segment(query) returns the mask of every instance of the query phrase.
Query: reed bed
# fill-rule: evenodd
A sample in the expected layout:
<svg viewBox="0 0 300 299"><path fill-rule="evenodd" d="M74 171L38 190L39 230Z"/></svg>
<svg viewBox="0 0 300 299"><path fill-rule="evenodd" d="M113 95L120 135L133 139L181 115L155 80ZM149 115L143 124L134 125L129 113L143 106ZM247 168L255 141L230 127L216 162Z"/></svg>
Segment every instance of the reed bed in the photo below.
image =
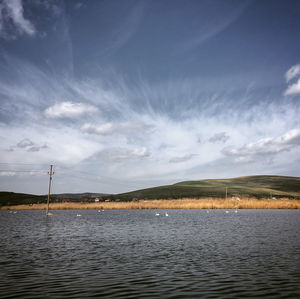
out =
<svg viewBox="0 0 300 299"><path fill-rule="evenodd" d="M213 198L199 199L195 199L183 198L185 199L171 200L154 200L131 202L112 202L90 203L51 203L49 208L52 210L81 209L107 209L105 210L114 209L300 209L300 200L293 200L285 198L274 200L264 199L244 198L240 200L232 199ZM31 205L24 205L6 206L0 208L3 210L42 210L46 209L46 204L35 204Z"/></svg>

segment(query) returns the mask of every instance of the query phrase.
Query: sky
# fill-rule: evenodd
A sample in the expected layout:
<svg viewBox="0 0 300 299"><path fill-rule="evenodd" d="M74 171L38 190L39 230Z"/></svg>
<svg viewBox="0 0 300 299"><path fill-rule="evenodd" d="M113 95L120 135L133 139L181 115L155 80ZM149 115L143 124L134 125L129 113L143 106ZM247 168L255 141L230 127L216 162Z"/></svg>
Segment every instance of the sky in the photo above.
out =
<svg viewBox="0 0 300 299"><path fill-rule="evenodd" d="M73 192L92 192L117 193L188 180L235 177L262 174L300 176L300 1L252 0L79 0L0 0L0 190L38 194L47 194L49 165L54 164L52 193Z"/></svg>

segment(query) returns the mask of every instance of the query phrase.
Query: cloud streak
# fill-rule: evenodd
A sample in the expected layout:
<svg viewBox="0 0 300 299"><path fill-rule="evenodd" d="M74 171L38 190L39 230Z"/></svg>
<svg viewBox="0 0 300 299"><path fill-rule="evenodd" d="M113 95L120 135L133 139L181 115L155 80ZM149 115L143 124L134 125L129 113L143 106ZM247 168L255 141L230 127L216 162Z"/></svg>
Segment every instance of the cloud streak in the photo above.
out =
<svg viewBox="0 0 300 299"><path fill-rule="evenodd" d="M288 82L294 78L300 75L300 64L297 64L293 66L286 72L285 76L286 78L287 83Z"/></svg>
<svg viewBox="0 0 300 299"><path fill-rule="evenodd" d="M0 5L0 35L5 38L15 38L15 34L21 35L25 34L30 36L34 36L36 34L36 30L33 24L29 20L24 18L24 11L23 4L22 0L4 0Z"/></svg>
<svg viewBox="0 0 300 299"><path fill-rule="evenodd" d="M300 94L300 64L298 64L293 66L286 72L285 76L286 78L286 82L289 83L294 79L294 80L297 79L294 83L290 84L284 93L285 96L292 95Z"/></svg>

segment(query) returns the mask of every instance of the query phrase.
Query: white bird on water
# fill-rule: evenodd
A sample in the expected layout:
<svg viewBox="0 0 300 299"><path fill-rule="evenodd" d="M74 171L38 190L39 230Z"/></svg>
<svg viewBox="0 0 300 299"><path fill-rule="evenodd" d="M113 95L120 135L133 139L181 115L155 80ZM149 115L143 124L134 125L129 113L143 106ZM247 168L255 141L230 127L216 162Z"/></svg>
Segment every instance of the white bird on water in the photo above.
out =
<svg viewBox="0 0 300 299"><path fill-rule="evenodd" d="M160 216L160 214L158 213L156 213L155 216Z"/></svg>
<svg viewBox="0 0 300 299"><path fill-rule="evenodd" d="M169 216L168 213L165 213L165 216Z"/></svg>
<svg viewBox="0 0 300 299"><path fill-rule="evenodd" d="M229 213L229 211L224 212L227 213Z"/></svg>
<svg viewBox="0 0 300 299"><path fill-rule="evenodd" d="M81 214L77 214L77 217L81 217Z"/></svg>

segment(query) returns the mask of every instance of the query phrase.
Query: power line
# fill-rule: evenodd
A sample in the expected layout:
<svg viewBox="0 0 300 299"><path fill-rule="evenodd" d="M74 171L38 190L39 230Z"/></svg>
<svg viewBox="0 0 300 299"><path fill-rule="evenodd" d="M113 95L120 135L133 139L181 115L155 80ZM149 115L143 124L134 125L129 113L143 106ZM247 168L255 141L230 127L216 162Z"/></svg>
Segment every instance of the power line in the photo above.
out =
<svg viewBox="0 0 300 299"><path fill-rule="evenodd" d="M8 170L0 170L0 172L12 172L23 173L38 172L45 172L45 173L48 171L44 170L16 170L10 169Z"/></svg>
<svg viewBox="0 0 300 299"><path fill-rule="evenodd" d="M0 165L35 165L48 166L48 164L42 163L21 163L5 162L0 162Z"/></svg>

